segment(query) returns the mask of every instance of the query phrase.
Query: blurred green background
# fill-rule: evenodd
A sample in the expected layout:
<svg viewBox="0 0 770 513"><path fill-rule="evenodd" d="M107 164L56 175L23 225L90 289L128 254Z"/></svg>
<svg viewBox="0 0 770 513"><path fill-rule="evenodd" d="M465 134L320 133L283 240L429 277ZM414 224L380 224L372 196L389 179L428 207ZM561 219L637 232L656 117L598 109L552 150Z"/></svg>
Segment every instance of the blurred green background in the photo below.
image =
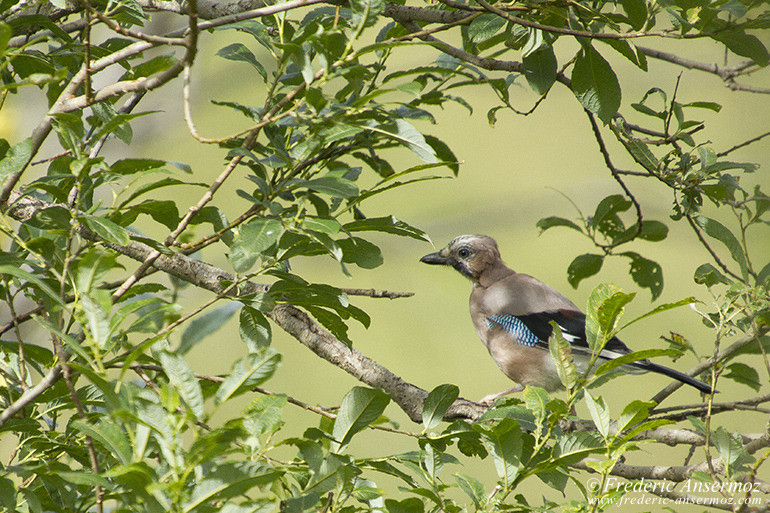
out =
<svg viewBox="0 0 770 513"><path fill-rule="evenodd" d="M557 83L544 103L528 118L501 110L494 128L487 123L486 110L495 105L495 96L486 87L466 88L460 93L474 108L473 114L455 104L436 112L437 125L420 124L420 129L445 140L463 163L458 178L426 182L378 196L363 205L367 216L394 215L427 232L438 249L459 233L485 233L497 239L505 261L515 270L531 274L562 291L582 308L594 285L609 281L638 296L625 312L628 320L662 303L696 295L709 311L710 294L692 281L693 269L710 259L685 222L670 222L672 200L667 189L651 179L627 177L627 182L643 205L645 218L667 222L671 231L664 243L637 242L629 248L663 264L665 289L659 301L651 305L649 291L638 288L629 278L627 259L610 259L597 277L584 281L576 291L567 282L566 268L575 256L594 249L575 233L557 228L540 235L534 223L552 214L573 219L577 215L567 196L588 216L604 196L623 193L606 168L583 110L570 91ZM467 312L470 283L455 272L422 265L418 259L435 247L410 239L379 237L386 262L376 270L353 269L353 278L345 278L331 258L297 259L292 268L306 279L343 287L372 288L414 292L413 298L395 300L351 298L373 317L370 329L352 325L353 346L408 381L428 390L442 383L457 383L464 398L475 399L511 386L477 339ZM719 114L704 110L697 114L708 123L701 139L711 139L721 151L770 129L770 104L768 96L731 92L714 76L650 60L650 72L644 73L606 47L598 47L615 68L623 89L622 113L637 122L629 106L655 85L671 93L681 72L679 101L716 101L724 106ZM103 155L109 160L145 156L185 162L193 167L195 181L208 182L221 172L226 151L201 145L190 136L182 117L182 86L179 78L162 92L148 95L138 109L162 111L133 121L134 141L130 147L111 140ZM253 47L253 41L227 30L201 36L201 49L193 74L194 119L204 137L223 137L248 126L248 121L208 102L209 98L255 105L263 101L264 87L251 67L215 57L216 50L236 40ZM334 406L357 381L274 328L274 346L285 355L281 369L264 387L311 404ZM685 335L703 355L713 347L713 335L690 308L681 308L633 325L620 336L633 349L666 347L660 336L674 331ZM234 359L245 352L238 335L237 316L224 329L196 347L188 358L195 371L208 374L227 373ZM0 114L0 135L13 144L25 137L46 109L40 90L22 91L22 103L9 99ZM622 377L601 389L614 418L631 399L650 399L668 380L656 375ZM359 437L351 451L361 456L416 449L415 442L406 438L368 432ZM748 190L757 182L769 186L770 138L735 153L732 160L758 162L762 167L742 185ZM246 179L235 175L214 199L232 217L246 206L234 193L237 188L251 189ZM731 431L762 432L766 419L752 413L717 417ZM283 436L295 436L315 421L312 414L288 405ZM723 49L705 42L682 42L692 59L710 61L723 55ZM411 67L430 62L438 55L431 48L397 51L397 61ZM513 104L526 111L537 98L522 80L511 88ZM205 249L200 258L229 270L222 244ZM724 382L720 399L731 400L753 395L752 389ZM633 169L609 131L603 133L619 168ZM198 200L200 191L182 187L173 192L182 210ZM197 305L211 296L190 286L183 290L182 305ZM697 392L685 387L668 400L671 404L697 402ZM757 253L766 255L770 247L766 234L755 232L751 242ZM408 430L420 431L392 404L386 413ZM411 152L401 151L394 160L403 168L420 164ZM689 355L674 363L660 361L685 371L697 362ZM750 82L770 87L770 74L763 69ZM239 409L219 411L214 423L239 414ZM157 16L156 32L176 19ZM494 471L490 462L480 464L491 477Z"/></svg>

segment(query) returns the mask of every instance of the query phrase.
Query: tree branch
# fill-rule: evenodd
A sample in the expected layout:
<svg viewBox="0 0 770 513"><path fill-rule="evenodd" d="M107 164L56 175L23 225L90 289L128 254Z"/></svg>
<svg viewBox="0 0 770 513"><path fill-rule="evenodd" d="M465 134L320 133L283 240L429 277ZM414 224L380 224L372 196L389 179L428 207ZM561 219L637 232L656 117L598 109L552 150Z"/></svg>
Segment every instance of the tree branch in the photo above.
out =
<svg viewBox="0 0 770 513"><path fill-rule="evenodd" d="M354 349L348 347L328 332L301 310L290 305L279 305L269 315L274 322L317 355L344 370L362 382L388 392L395 403L415 422L422 422L422 405L427 395L426 391L400 378L383 366ZM152 267L219 295L226 291L223 282L234 283L234 275L212 265L178 254L157 256ZM155 250L145 244L134 241L125 246L102 240L96 233L80 224L76 230L80 236L93 243L99 243L136 261L145 262ZM22 196L14 191L8 215L21 222L28 221L37 211L54 206L34 198ZM458 399L446 413L446 420L477 418L487 409L475 403L464 399ZM267 291L268 286L246 282L239 287L244 295ZM383 293L373 295L388 297Z"/></svg>

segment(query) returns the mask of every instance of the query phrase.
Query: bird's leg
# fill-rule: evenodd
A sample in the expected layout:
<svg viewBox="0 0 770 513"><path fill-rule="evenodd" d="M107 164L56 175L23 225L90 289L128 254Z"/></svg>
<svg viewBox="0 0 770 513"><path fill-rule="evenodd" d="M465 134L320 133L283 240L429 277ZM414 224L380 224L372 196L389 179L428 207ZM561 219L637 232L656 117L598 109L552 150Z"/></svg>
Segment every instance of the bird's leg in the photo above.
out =
<svg viewBox="0 0 770 513"><path fill-rule="evenodd" d="M501 397L515 393L523 391L525 387L518 384L511 389L488 395L479 400L478 404L489 407L498 399Z"/></svg>

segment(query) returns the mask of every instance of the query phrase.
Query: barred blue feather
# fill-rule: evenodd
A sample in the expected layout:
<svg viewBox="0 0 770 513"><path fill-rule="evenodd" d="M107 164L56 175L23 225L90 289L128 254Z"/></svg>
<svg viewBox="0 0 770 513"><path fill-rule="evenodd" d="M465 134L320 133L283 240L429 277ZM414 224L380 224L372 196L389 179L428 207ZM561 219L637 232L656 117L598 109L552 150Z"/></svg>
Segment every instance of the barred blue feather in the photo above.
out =
<svg viewBox="0 0 770 513"><path fill-rule="evenodd" d="M532 347L543 341L535 335L521 320L514 316L510 315L503 315L495 314L487 318L487 323L491 329L496 323L507 332L513 335L518 343Z"/></svg>

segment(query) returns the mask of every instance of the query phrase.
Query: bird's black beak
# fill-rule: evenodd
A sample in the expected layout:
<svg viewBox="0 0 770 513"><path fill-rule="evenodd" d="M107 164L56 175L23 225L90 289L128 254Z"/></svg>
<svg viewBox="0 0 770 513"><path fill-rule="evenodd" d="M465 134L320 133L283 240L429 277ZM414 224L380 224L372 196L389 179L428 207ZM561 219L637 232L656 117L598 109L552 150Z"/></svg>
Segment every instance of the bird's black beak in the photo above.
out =
<svg viewBox="0 0 770 513"><path fill-rule="evenodd" d="M423 256L420 260L421 262L432 265L450 265L449 259L441 254L441 252L436 252Z"/></svg>

